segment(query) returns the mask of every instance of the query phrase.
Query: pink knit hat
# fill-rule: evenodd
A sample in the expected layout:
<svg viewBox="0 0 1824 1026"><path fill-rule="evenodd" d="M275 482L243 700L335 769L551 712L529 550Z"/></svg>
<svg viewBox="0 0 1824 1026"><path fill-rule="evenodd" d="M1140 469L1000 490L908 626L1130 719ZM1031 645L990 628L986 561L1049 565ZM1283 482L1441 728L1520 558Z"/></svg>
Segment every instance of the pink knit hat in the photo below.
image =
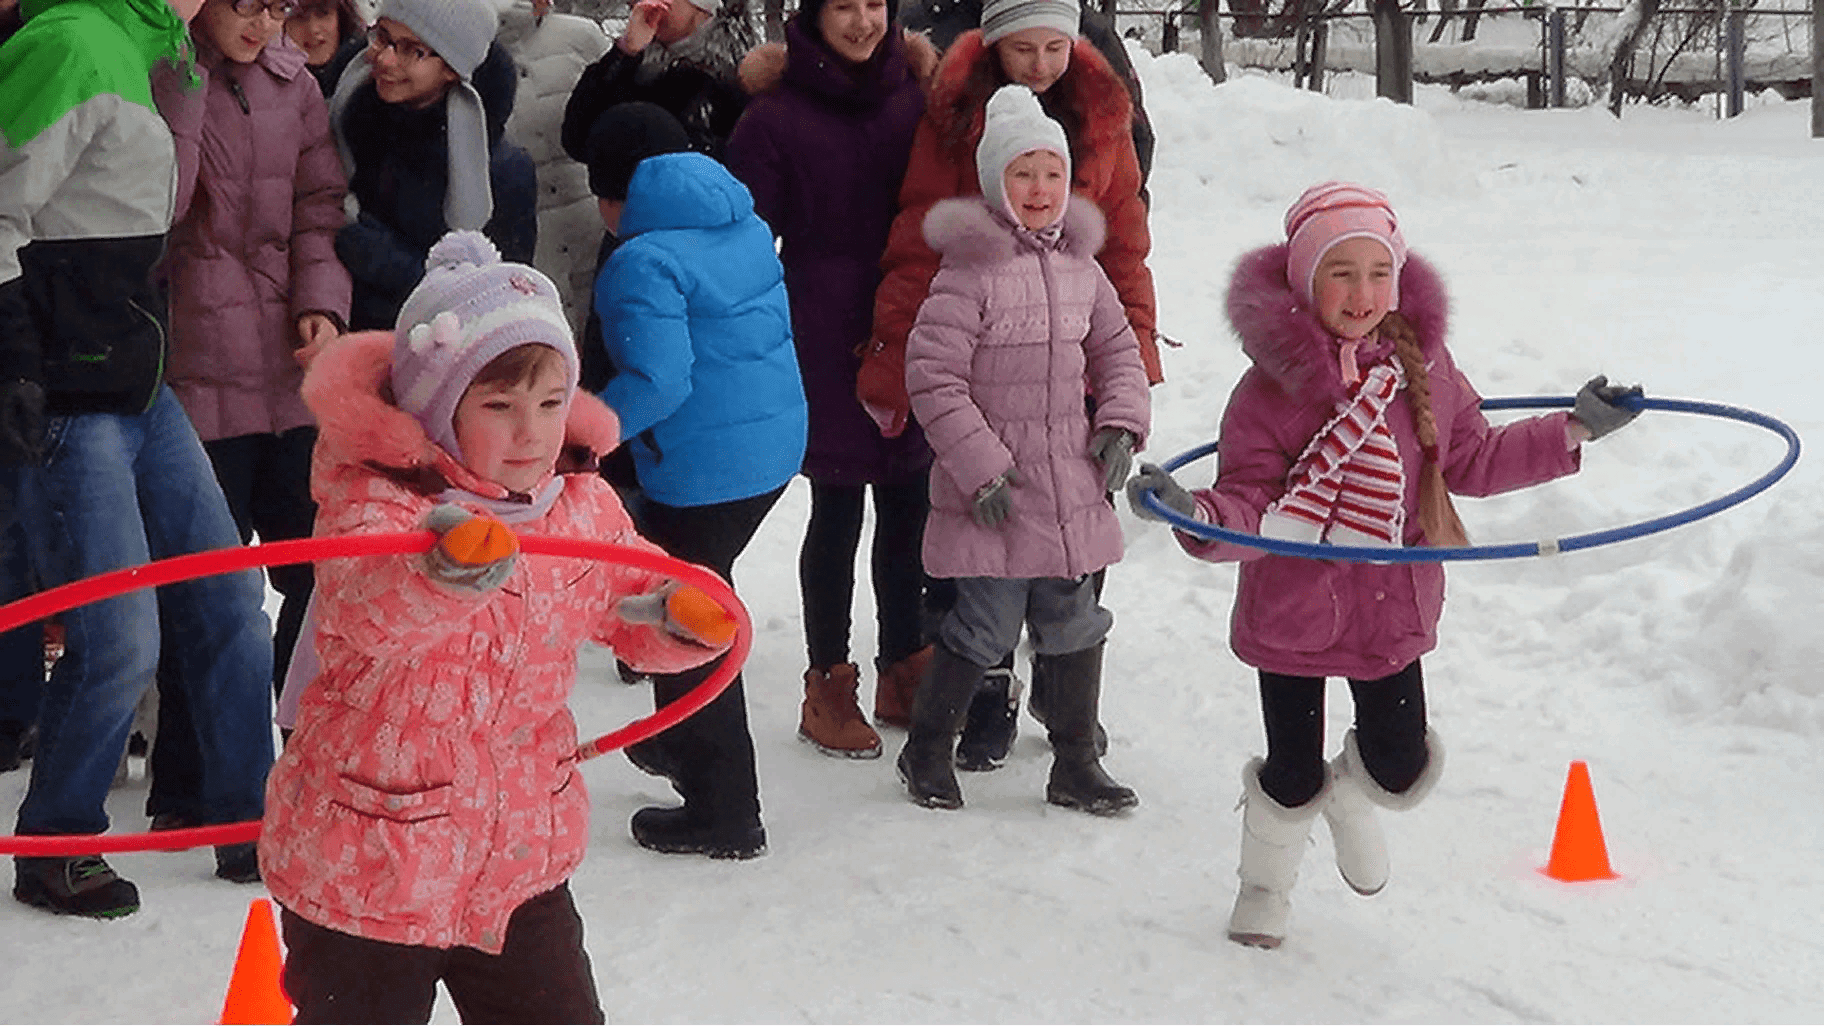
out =
<svg viewBox="0 0 1824 1026"><path fill-rule="evenodd" d="M1288 240L1287 279L1306 303L1314 302L1314 281L1317 268L1330 249L1349 238L1366 237L1382 242L1394 260L1395 284L1391 309L1398 309L1398 277L1407 256L1407 246L1388 198L1377 190L1352 183L1332 181L1308 188L1288 210L1284 220Z"/></svg>

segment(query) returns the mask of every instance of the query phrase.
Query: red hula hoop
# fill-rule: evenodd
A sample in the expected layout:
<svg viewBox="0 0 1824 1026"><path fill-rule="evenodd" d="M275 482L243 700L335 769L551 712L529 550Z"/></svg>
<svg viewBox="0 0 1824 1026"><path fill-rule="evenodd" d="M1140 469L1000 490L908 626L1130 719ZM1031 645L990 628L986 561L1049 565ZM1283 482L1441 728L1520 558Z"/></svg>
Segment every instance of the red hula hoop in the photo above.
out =
<svg viewBox="0 0 1824 1026"><path fill-rule="evenodd" d="M301 539L193 553L97 575L0 606L0 634L72 608L142 589L248 569L340 558L427 552L436 542L435 532L413 532ZM520 535L520 551L529 554L595 560L659 572L704 591L737 622L736 636L717 669L703 682L666 708L579 745L574 757L580 762L652 737L689 717L710 703L732 682L752 648L753 630L749 614L730 586L710 571L663 554L620 544L572 538ZM0 855L65 856L155 850L175 850L255 841L262 823L255 821L139 834L33 835L0 837Z"/></svg>

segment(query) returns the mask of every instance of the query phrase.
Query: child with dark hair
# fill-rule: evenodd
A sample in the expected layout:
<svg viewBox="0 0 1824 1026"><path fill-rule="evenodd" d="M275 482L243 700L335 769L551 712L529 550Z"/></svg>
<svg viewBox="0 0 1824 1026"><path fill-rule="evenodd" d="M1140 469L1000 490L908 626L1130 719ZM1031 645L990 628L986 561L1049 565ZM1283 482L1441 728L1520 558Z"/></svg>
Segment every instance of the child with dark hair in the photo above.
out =
<svg viewBox="0 0 1824 1026"><path fill-rule="evenodd" d="M481 230L509 260L531 263L537 243L537 173L527 153L503 140L513 108L519 71L496 39L499 19L490 0L383 0L365 51L342 73L330 101L330 118L360 213L338 236L336 252L355 280L350 326L359 329L391 328L405 298L421 277L427 252L448 230Z"/></svg>

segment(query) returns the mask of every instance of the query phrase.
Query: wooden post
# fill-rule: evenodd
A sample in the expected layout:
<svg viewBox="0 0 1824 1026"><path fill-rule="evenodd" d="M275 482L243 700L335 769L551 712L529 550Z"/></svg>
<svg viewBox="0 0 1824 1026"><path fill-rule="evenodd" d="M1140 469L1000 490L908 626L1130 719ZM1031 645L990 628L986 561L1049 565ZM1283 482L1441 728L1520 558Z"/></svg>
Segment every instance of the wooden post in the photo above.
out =
<svg viewBox="0 0 1824 1026"><path fill-rule="evenodd" d="M1550 100L1551 108L1564 108L1566 100L1565 75L1565 11L1557 6L1547 6L1548 67Z"/></svg>
<svg viewBox="0 0 1824 1026"><path fill-rule="evenodd" d="M784 39L784 0L763 0L763 11L765 36L768 41L777 42Z"/></svg>
<svg viewBox="0 0 1824 1026"><path fill-rule="evenodd" d="M1325 19L1320 19L1313 25L1308 68L1308 89L1314 92L1323 92L1323 80L1327 55L1327 29L1329 22Z"/></svg>
<svg viewBox="0 0 1824 1026"><path fill-rule="evenodd" d="M1812 67L1811 114L1811 137L1824 139L1824 0L1813 0L1811 30Z"/></svg>
<svg viewBox="0 0 1824 1026"><path fill-rule="evenodd" d="M1218 0L1199 0L1197 11L1200 39L1199 63L1208 77L1217 85L1227 81L1220 24L1218 18Z"/></svg>
<svg viewBox="0 0 1824 1026"><path fill-rule="evenodd" d="M1169 53L1177 52L1179 48L1179 26L1177 22L1175 10L1168 9L1162 13L1163 22L1162 27L1161 48L1162 52Z"/></svg>
<svg viewBox="0 0 1824 1026"><path fill-rule="evenodd" d="M1741 115L1744 107L1745 65L1745 10L1733 8L1726 11L1725 18L1727 117L1732 117Z"/></svg>
<svg viewBox="0 0 1824 1026"><path fill-rule="evenodd" d="M1413 95L1412 62L1413 50L1411 23L1397 0L1374 0L1373 15L1375 31L1377 95L1410 105Z"/></svg>

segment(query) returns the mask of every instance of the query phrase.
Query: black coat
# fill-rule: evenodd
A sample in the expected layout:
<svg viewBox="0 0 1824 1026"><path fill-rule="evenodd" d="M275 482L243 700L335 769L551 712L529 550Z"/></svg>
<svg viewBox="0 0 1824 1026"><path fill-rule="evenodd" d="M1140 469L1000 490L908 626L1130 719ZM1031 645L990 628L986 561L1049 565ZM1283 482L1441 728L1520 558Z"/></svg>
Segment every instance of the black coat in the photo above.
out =
<svg viewBox="0 0 1824 1026"><path fill-rule="evenodd" d="M370 81L350 98L341 123L355 162L349 188L360 203L360 217L339 231L335 250L354 280L350 327L355 330L392 328L403 302L420 280L430 248L448 231L442 212L448 177L445 100L416 111L381 101ZM518 72L509 54L496 42L470 79L483 101L491 153L490 174L494 213L482 230L508 261L531 264L536 246L537 169L527 152L503 141L505 125L512 112Z"/></svg>

